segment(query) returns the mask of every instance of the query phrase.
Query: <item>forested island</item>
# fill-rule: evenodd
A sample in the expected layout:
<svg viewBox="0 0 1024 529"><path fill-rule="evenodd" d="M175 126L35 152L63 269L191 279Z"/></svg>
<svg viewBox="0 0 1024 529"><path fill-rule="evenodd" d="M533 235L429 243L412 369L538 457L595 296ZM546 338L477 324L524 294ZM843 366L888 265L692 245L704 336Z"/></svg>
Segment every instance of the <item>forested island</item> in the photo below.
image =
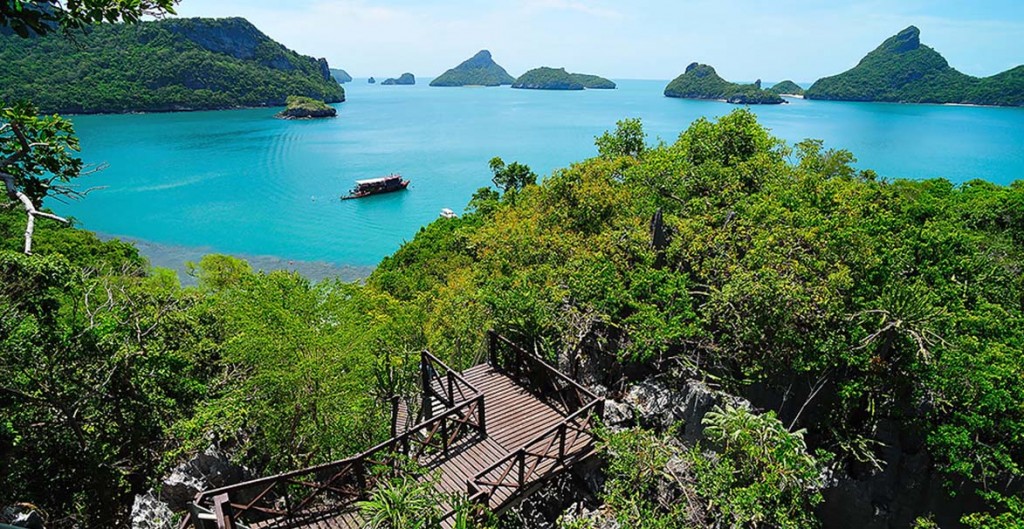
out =
<svg viewBox="0 0 1024 529"><path fill-rule="evenodd" d="M482 86L494 86L511 85L516 79L509 75L506 70L496 63L488 50L481 50L477 54L444 73L431 81L430 86L437 87Z"/></svg>
<svg viewBox="0 0 1024 529"><path fill-rule="evenodd" d="M333 69L333 68L329 70L333 78L340 84L344 84L353 80L353 78L343 69Z"/></svg>
<svg viewBox="0 0 1024 529"><path fill-rule="evenodd" d="M570 73L563 68L540 67L528 71L515 80L511 88L524 89L559 90L610 89L616 88L615 82L594 75Z"/></svg>
<svg viewBox="0 0 1024 529"><path fill-rule="evenodd" d="M411 73L404 73L397 78L389 78L385 80L380 84L384 85L415 85L416 83L415 76Z"/></svg>
<svg viewBox="0 0 1024 529"><path fill-rule="evenodd" d="M818 80L806 92L807 99L912 103L948 103L1005 106L1024 106L1024 65L989 77L979 78L964 74L951 67L941 54L920 42L920 30L916 27L910 26L884 42L860 61L857 66L846 72Z"/></svg>
<svg viewBox="0 0 1024 529"><path fill-rule="evenodd" d="M344 89L332 80L327 61L298 54L273 41L243 18L221 19L173 19L145 22L133 25L115 24L96 24L71 38L59 33L27 39L8 34L0 36L0 101L31 100L44 113L105 113L223 109L262 106L283 106L288 95L301 95L333 103L344 101Z"/></svg>
<svg viewBox="0 0 1024 529"><path fill-rule="evenodd" d="M322 101L302 96L289 96L286 101L286 108L275 116L284 119L305 119L334 117L338 114L336 109Z"/></svg>
<svg viewBox="0 0 1024 529"><path fill-rule="evenodd" d="M785 80L774 85L767 90L779 95L804 96L805 90L794 82L790 80Z"/></svg>
<svg viewBox="0 0 1024 529"><path fill-rule="evenodd" d="M694 99L719 100L735 104L780 104L786 102L777 94L760 88L760 82L750 85L746 85L729 82L721 78L711 66L697 63L692 63L686 68L684 73L669 83L665 89L664 95L668 97Z"/></svg>

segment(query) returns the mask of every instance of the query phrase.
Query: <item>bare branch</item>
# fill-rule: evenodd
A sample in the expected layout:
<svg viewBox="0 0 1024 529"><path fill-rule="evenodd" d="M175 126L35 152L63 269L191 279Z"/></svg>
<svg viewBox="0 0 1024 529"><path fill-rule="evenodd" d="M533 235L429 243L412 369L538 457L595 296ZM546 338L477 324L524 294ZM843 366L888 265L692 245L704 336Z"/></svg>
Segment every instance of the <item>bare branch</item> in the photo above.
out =
<svg viewBox="0 0 1024 529"><path fill-rule="evenodd" d="M64 223L70 223L67 219L48 213L37 210L31 199L17 188L14 176L6 173L0 172L0 179L4 182L6 193L10 199L18 201L23 205L27 215L24 252L27 255L31 255L32 243L36 217L42 217ZM13 130L17 131L17 127Z"/></svg>

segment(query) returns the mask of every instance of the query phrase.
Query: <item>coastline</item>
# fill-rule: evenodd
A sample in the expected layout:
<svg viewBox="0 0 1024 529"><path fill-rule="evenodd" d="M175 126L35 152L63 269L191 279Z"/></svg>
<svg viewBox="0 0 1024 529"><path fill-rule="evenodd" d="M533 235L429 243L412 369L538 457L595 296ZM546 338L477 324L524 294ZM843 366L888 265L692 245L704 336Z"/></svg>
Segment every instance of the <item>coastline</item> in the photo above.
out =
<svg viewBox="0 0 1024 529"><path fill-rule="evenodd" d="M303 261L268 255L235 254L217 251L210 247L194 247L157 243L132 237L114 235L103 233L96 233L97 237L104 241L117 239L134 245L149 262L151 266L173 270L183 286L195 286L196 279L187 273L186 262L199 262L203 256L211 254L225 254L244 260L257 272L268 272L280 270L293 271L314 282L319 282L326 279L338 279L344 282L360 282L366 279L375 268L371 266L361 266L341 265L324 261Z"/></svg>

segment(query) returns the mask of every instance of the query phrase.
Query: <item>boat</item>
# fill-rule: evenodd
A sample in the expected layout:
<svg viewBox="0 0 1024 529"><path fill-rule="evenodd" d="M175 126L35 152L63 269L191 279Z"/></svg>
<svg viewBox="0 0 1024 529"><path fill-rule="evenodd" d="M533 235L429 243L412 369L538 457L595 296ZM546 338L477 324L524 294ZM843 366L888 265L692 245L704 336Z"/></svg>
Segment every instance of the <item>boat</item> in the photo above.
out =
<svg viewBox="0 0 1024 529"><path fill-rule="evenodd" d="M457 214L452 210L449 208L443 208L440 213L440 217L448 219L457 218Z"/></svg>
<svg viewBox="0 0 1024 529"><path fill-rule="evenodd" d="M372 195L403 190L407 188L410 182L404 179L398 174L392 174L387 176L373 179L359 180L355 182L356 186L350 191L349 195L340 197L343 200L361 198Z"/></svg>

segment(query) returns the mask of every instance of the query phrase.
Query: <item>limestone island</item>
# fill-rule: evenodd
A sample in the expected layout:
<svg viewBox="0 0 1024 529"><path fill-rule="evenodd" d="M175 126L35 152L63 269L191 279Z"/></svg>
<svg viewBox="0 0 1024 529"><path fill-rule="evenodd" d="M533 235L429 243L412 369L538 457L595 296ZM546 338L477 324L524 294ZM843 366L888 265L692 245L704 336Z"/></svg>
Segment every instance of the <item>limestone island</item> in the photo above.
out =
<svg viewBox="0 0 1024 529"><path fill-rule="evenodd" d="M869 53L852 69L837 75L820 79L806 91L807 99L912 103L966 104L1000 106L1024 106L1024 64L990 77L979 78L964 74L951 67L941 54L920 42L920 29L910 26L882 43L879 47Z"/></svg>
<svg viewBox="0 0 1024 529"><path fill-rule="evenodd" d="M388 78L380 84L384 85L415 85L416 83L415 76L411 73L403 73L403 74L397 78Z"/></svg>
<svg viewBox="0 0 1024 529"><path fill-rule="evenodd" d="M482 86L497 86L514 84L515 80L505 69L493 61L491 54L488 50L482 50L475 55L431 81L430 86L435 87Z"/></svg>
<svg viewBox="0 0 1024 529"><path fill-rule="evenodd" d="M805 95L805 90L794 82L790 80L785 80L773 86L767 90L784 97L794 97L801 98Z"/></svg>
<svg viewBox="0 0 1024 529"><path fill-rule="evenodd" d="M353 80L353 79L345 70L341 69L329 69L331 76L340 84L344 84Z"/></svg>
<svg viewBox="0 0 1024 529"><path fill-rule="evenodd" d="M368 78L368 84L375 84L376 82L375 78L371 76L371 77Z"/></svg>
<svg viewBox="0 0 1024 529"><path fill-rule="evenodd" d="M695 63L689 64L684 73L669 83L664 92L664 96L679 98L715 100L723 101L734 104L781 104L786 102L779 95L761 88L760 81L747 85L729 82L719 77L712 66Z"/></svg>
<svg viewBox="0 0 1024 529"><path fill-rule="evenodd" d="M563 68L541 67L530 70L522 75L512 84L512 88L521 89L560 90L609 89L616 88L615 82L594 75L569 73Z"/></svg>
<svg viewBox="0 0 1024 529"><path fill-rule="evenodd" d="M289 96L287 99L287 105L285 109L274 116L283 119L308 119L334 117L338 114L336 109L322 101L303 96Z"/></svg>

